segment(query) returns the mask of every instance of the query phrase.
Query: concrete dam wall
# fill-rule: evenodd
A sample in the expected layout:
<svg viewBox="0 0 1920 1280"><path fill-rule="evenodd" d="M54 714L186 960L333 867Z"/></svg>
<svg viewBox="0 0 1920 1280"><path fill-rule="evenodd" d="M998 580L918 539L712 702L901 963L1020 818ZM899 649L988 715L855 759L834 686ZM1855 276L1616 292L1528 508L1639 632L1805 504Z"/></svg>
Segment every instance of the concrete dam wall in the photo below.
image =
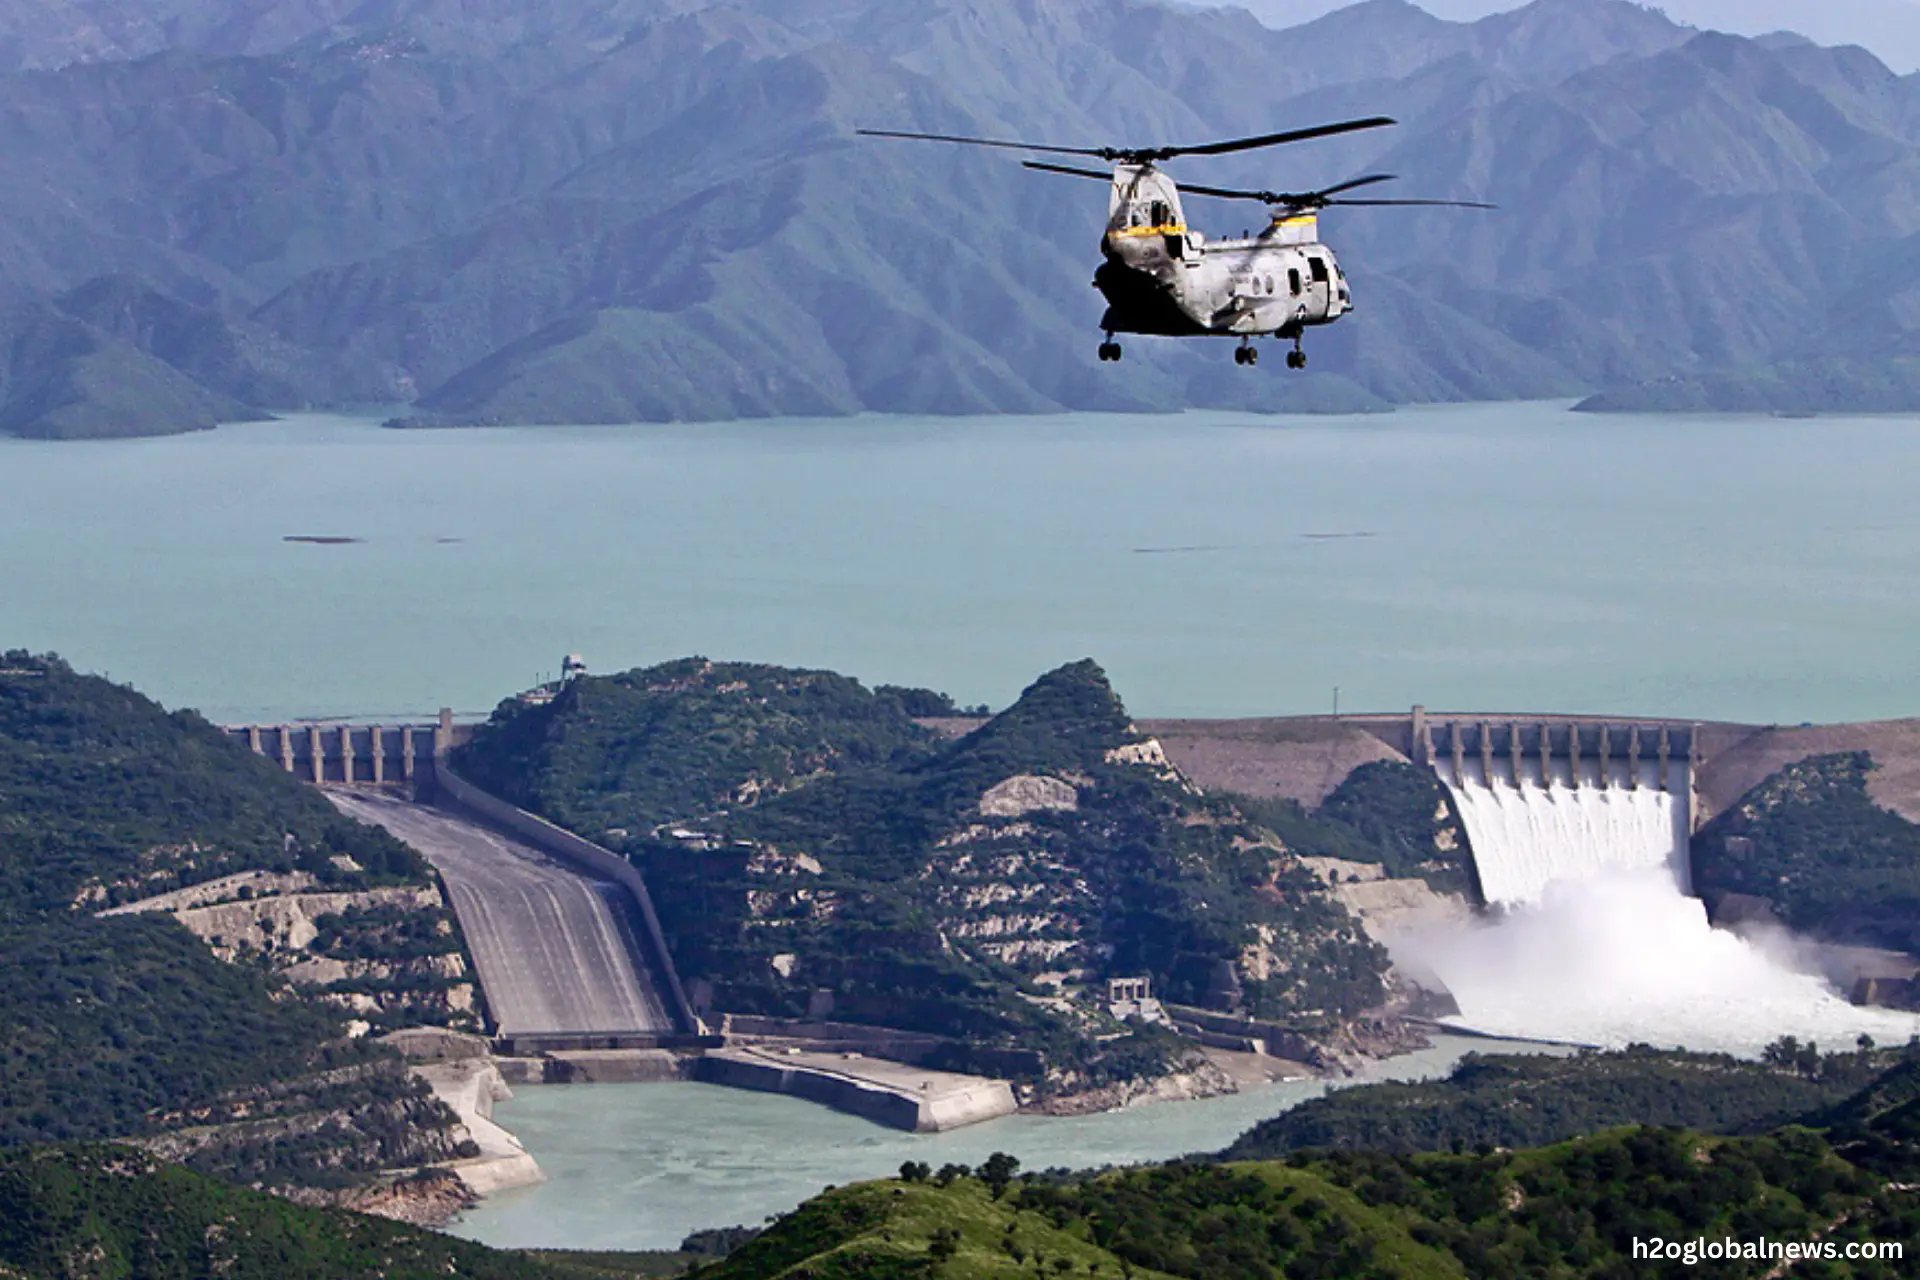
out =
<svg viewBox="0 0 1920 1280"><path fill-rule="evenodd" d="M278 762L287 772L319 785L395 786L429 791L435 776L435 761L472 734L471 726L455 724L450 713L443 712L438 721L395 724L332 723L304 722L292 724L225 726L226 734L247 746L253 753Z"/></svg>

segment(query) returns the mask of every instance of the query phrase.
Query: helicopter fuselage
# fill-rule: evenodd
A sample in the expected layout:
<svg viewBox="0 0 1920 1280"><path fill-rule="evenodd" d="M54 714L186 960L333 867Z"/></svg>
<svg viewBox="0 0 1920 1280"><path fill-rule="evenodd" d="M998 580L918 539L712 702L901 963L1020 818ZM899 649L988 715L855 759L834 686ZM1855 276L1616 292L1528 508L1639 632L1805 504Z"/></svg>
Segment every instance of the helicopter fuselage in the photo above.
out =
<svg viewBox="0 0 1920 1280"><path fill-rule="evenodd" d="M1297 337L1308 327L1333 323L1352 308L1350 289L1332 250L1317 240L1317 219L1312 213L1276 219L1257 236L1212 241L1186 223L1175 183L1154 167L1120 165L1114 176L1114 197L1094 283L1109 303L1100 326L1108 332L1169 336Z"/></svg>

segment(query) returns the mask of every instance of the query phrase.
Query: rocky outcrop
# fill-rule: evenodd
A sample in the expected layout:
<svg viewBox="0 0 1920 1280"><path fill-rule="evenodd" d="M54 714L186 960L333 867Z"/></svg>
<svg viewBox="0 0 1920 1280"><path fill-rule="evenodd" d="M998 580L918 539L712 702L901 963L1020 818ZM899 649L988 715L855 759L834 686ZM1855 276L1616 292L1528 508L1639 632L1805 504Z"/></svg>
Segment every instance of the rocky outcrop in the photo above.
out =
<svg viewBox="0 0 1920 1280"><path fill-rule="evenodd" d="M1079 793L1072 784L1055 777L1031 775L1016 775L996 785L983 794L979 804L979 812L986 817L1016 818L1035 811L1073 811L1079 808Z"/></svg>
<svg viewBox="0 0 1920 1280"><path fill-rule="evenodd" d="M259 957L297 986L318 994L356 1015L355 1033L401 1019L478 1029L476 993L466 955L459 949L450 913L438 886L403 886L344 891L314 891L319 879L306 872L278 873L256 871L236 874L111 908L102 915L166 912L207 943L217 957L228 962ZM421 955L414 925L424 918L445 949Z"/></svg>

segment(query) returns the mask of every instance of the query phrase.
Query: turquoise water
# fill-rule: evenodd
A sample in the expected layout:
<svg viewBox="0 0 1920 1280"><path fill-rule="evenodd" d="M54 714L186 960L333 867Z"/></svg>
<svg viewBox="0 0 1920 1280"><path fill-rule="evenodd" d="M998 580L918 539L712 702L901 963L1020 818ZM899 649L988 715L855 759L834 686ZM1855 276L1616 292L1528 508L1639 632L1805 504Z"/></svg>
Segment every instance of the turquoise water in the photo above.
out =
<svg viewBox="0 0 1920 1280"><path fill-rule="evenodd" d="M1218 1150L1255 1124L1327 1089L1321 1080L1269 1085L1218 1099L1145 1105L1116 1113L1070 1118L1013 1116L938 1135L907 1134L796 1099L695 1084L522 1086L514 1099L497 1107L495 1118L525 1143L550 1178L544 1185L493 1196L452 1228L454 1233L502 1247L673 1248L695 1228L761 1223L767 1216L787 1211L825 1186L894 1175L903 1161L977 1164L994 1151L1008 1151L1030 1168L1091 1168ZM1361 1080L1422 1078L1446 1072L1466 1050L1502 1048L1487 1042L1441 1036L1431 1049L1375 1065ZM1508 1050L1558 1051L1507 1045Z"/></svg>
<svg viewBox="0 0 1920 1280"><path fill-rule="evenodd" d="M1093 655L1141 716L1321 712L1339 685L1342 708L1552 709L1788 721L1885 717L1919 711L1920 563L1920 419L1590 418L1551 404L1437 407L1357 420L1242 416L883 419L690 426L397 433L354 418L314 415L165 440L71 444L0 441L0 644L46 649L222 720L483 710L580 650L599 671L694 654L835 667L872 682L920 683L1000 706L1049 666ZM284 542L296 535L360 537L352 546Z"/></svg>

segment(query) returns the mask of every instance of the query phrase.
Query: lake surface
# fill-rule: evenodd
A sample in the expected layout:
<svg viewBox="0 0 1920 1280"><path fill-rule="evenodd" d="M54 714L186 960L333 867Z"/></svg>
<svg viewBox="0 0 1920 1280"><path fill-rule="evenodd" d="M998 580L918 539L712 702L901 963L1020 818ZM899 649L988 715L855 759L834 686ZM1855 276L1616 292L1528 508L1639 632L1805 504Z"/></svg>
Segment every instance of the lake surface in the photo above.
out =
<svg viewBox="0 0 1920 1280"><path fill-rule="evenodd" d="M905 1160L976 1165L995 1150L1015 1154L1026 1168L1091 1168L1221 1149L1254 1124L1327 1090L1325 1081L1277 1083L1215 1100L1145 1105L1116 1113L1072 1118L1013 1116L938 1135L913 1135L788 1097L690 1083L521 1087L512 1101L498 1105L495 1118L524 1142L550 1178L541 1186L500 1194L472 1211L451 1231L498 1247L672 1248L696 1228L758 1224L832 1185L895 1175ZM1358 1080L1417 1079L1446 1073L1465 1051L1562 1052L1547 1048L1438 1036L1433 1048L1377 1064Z"/></svg>
<svg viewBox="0 0 1920 1280"><path fill-rule="evenodd" d="M1356 419L1232 416L915 419L441 432L384 431L373 420L314 414L163 440L69 444L0 440L0 645L47 650L224 721L485 710L579 651L601 672L691 654L836 668L868 681L934 685L969 703L1007 704L1039 672L1086 655L1103 662L1136 715L1282 714L1357 709L1556 710L1782 721L1881 718L1919 711L1920 419L1592 418L1553 404L1437 407ZM361 538L346 546L286 542L288 536Z"/></svg>

